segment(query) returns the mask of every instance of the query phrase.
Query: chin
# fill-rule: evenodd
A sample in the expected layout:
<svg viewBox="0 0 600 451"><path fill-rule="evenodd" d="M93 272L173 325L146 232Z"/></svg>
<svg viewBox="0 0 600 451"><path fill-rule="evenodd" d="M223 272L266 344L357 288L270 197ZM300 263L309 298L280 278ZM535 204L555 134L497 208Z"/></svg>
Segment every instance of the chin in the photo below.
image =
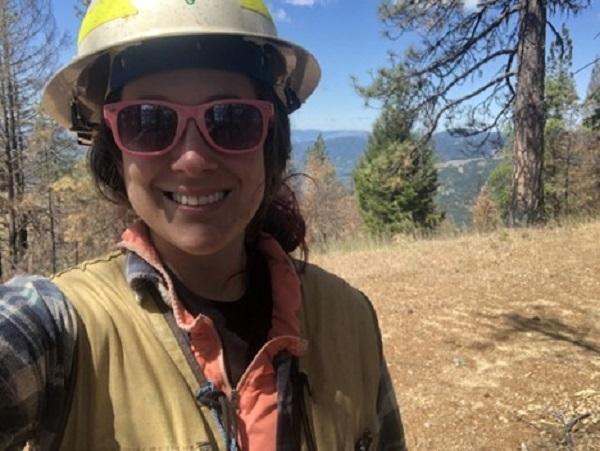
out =
<svg viewBox="0 0 600 451"><path fill-rule="evenodd" d="M181 246L177 246L179 250L189 255L198 257L215 255L225 248L225 245L219 245L219 243L206 243L195 243L193 244L187 243Z"/></svg>
<svg viewBox="0 0 600 451"><path fill-rule="evenodd" d="M235 236L228 234L224 234L217 231L210 232L204 231L190 231L186 233L187 237L181 236L177 237L171 242L174 247L189 255L196 256L207 256L217 254L237 241Z"/></svg>

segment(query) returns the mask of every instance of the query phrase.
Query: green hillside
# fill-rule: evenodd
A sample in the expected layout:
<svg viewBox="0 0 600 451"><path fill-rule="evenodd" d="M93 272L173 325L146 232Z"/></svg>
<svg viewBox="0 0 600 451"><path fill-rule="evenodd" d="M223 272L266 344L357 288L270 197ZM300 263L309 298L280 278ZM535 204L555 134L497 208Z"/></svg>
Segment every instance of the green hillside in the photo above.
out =
<svg viewBox="0 0 600 451"><path fill-rule="evenodd" d="M438 178L439 186L436 200L440 210L445 212L447 217L459 227L469 225L471 221L471 214L470 210L473 203L481 188L487 180L492 170L500 163L501 159L490 159L478 158L480 159L463 160L459 160L443 163L438 166Z"/></svg>

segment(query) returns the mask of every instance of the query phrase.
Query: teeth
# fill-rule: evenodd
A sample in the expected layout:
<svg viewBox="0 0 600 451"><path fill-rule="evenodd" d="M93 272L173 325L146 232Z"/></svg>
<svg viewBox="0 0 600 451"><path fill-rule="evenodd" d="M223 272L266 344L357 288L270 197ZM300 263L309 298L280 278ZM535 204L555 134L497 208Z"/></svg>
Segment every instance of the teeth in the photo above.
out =
<svg viewBox="0 0 600 451"><path fill-rule="evenodd" d="M172 193L172 199L176 202L182 205L189 206L202 206L214 203L219 201L225 197L225 192L223 191L207 196L191 196L183 195L176 193Z"/></svg>

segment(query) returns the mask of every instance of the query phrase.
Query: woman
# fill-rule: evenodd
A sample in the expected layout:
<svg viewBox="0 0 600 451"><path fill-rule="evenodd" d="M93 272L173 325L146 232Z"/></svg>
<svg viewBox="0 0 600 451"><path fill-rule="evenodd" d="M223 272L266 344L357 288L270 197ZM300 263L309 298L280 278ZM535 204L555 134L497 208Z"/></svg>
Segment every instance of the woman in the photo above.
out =
<svg viewBox="0 0 600 451"><path fill-rule="evenodd" d="M43 106L62 124L76 131L82 142L91 142L90 160L93 177L103 193L130 206L140 219L125 231L117 250L47 279L36 277L14 279L2 288L0 310L0 448L17 449L27 441L37 447L71 450L130 449L328 450L404 449L402 426L384 360L375 315L365 296L334 276L288 256L296 249L306 250L303 219L282 178L290 155L289 113L297 109L316 87L320 73L315 59L304 49L278 39L268 10L260 0L208 0L112 1L92 1L80 31L79 56L51 80L44 93Z"/></svg>

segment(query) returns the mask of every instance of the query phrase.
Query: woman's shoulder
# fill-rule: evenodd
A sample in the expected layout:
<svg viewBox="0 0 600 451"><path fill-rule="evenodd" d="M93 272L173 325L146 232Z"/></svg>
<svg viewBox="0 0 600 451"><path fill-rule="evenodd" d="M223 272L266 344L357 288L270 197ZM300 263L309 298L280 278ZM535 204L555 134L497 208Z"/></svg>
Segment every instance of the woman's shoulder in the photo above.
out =
<svg viewBox="0 0 600 451"><path fill-rule="evenodd" d="M366 295L357 288L353 286L341 277L315 264L307 263L299 273L304 301L305 307L311 308L336 310L343 309L354 315L364 315L376 317L372 304Z"/></svg>
<svg viewBox="0 0 600 451"><path fill-rule="evenodd" d="M131 291L126 274L126 253L121 250L116 250L95 258L85 261L58 273L51 277L51 281L58 286L73 305L82 321L86 324L101 324L106 321L110 322L110 313L121 304L120 300Z"/></svg>
<svg viewBox="0 0 600 451"><path fill-rule="evenodd" d="M303 290L308 290L306 289L321 291L327 290L332 291L337 294L344 294L364 299L366 300L366 296L361 291L354 287L341 277L315 264L307 263L301 266L298 272L302 284Z"/></svg>
<svg viewBox="0 0 600 451"><path fill-rule="evenodd" d="M96 271L107 263L118 263L118 259L122 256L122 252L116 251L100 257L86 261L68 268L48 277L40 275L20 274L15 276L0 286L0 311L4 318L14 322L23 321L23 324L36 323L49 325L58 322L73 322L64 318L73 318L73 305L63 288L71 279L76 278L80 275Z"/></svg>
<svg viewBox="0 0 600 451"><path fill-rule="evenodd" d="M125 254L123 250L118 249L106 253L100 256L90 259L84 261L58 272L50 277L50 280L55 283L59 284L63 281L79 277L88 278L95 274L108 271L118 271L122 272L124 263Z"/></svg>
<svg viewBox="0 0 600 451"><path fill-rule="evenodd" d="M318 355L330 356L343 350L346 356L361 356L356 361L360 368L368 368L376 373L380 370L379 360L381 360L381 336L375 309L366 295L339 276L313 264L306 264L303 271L299 273L302 290L302 306L300 314L301 333L310 341L318 343ZM341 366L347 364L354 368L355 363L348 363L343 356L338 362Z"/></svg>

